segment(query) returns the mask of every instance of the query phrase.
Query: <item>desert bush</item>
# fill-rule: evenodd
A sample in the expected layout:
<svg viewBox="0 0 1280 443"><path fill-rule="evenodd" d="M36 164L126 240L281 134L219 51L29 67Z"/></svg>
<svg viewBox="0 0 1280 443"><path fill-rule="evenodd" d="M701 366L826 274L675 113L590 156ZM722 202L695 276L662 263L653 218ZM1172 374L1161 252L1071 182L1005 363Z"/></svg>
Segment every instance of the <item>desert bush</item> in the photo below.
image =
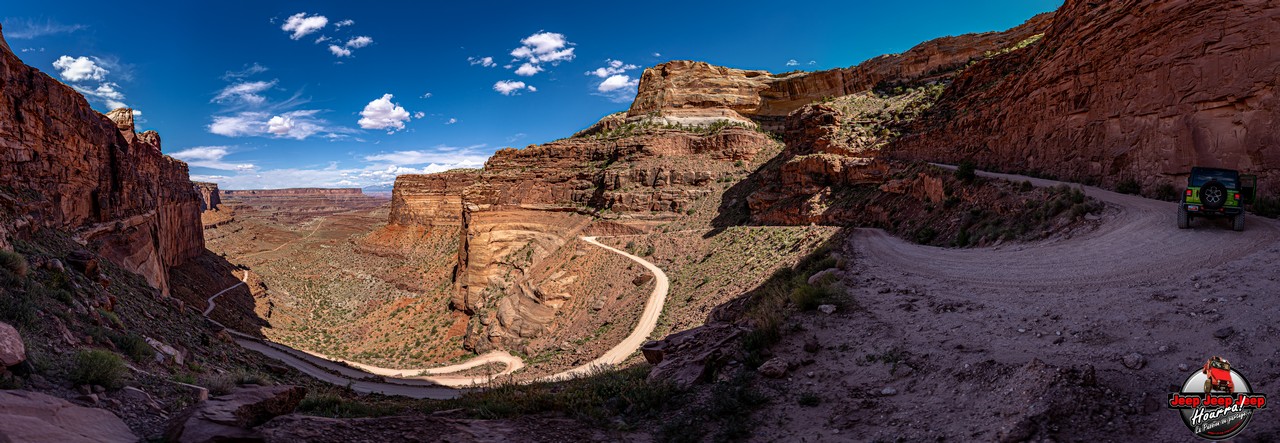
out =
<svg viewBox="0 0 1280 443"><path fill-rule="evenodd" d="M32 291L22 291L12 290L10 291L0 291L0 319L19 327L29 327L35 324L37 317L38 306L36 300Z"/></svg>
<svg viewBox="0 0 1280 443"><path fill-rule="evenodd" d="M26 277L29 271L28 264L24 256L15 252L6 250L0 250L0 267L4 268L13 274L20 277Z"/></svg>
<svg viewBox="0 0 1280 443"><path fill-rule="evenodd" d="M1173 185L1169 183L1161 183L1155 190L1154 198L1165 201L1178 201L1181 196L1178 189Z"/></svg>
<svg viewBox="0 0 1280 443"><path fill-rule="evenodd" d="M821 402L821 398L818 394L811 392L808 391L801 393L797 401L799 405L809 407L818 406Z"/></svg>
<svg viewBox="0 0 1280 443"><path fill-rule="evenodd" d="M72 369L69 377L75 384L83 384L98 385L111 388L118 387L125 372L125 364L119 356L106 350L94 349L80 351L75 355Z"/></svg>
<svg viewBox="0 0 1280 443"><path fill-rule="evenodd" d="M155 350L148 344L144 338L135 333L130 333L126 334L115 334L110 337L113 344L124 354L134 361L140 363L146 362L153 358L155 354Z"/></svg>
<svg viewBox="0 0 1280 443"><path fill-rule="evenodd" d="M1128 178L1117 184L1116 191L1123 194L1127 194L1136 195L1141 193L1141 186L1134 178Z"/></svg>
<svg viewBox="0 0 1280 443"><path fill-rule="evenodd" d="M1255 214L1266 217L1273 218L1280 217L1280 197L1273 195L1269 196L1260 196L1256 197L1251 209Z"/></svg>
<svg viewBox="0 0 1280 443"><path fill-rule="evenodd" d="M972 182L976 177L975 165L969 161L964 161L960 163L955 171L955 177L960 180L967 183Z"/></svg>

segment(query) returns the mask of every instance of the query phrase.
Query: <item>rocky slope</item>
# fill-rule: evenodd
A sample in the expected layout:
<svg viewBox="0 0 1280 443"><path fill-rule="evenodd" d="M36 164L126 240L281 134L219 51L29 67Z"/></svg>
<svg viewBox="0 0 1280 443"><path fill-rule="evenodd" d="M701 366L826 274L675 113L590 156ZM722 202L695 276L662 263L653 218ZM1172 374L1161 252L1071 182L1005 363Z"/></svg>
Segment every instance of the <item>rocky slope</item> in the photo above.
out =
<svg viewBox="0 0 1280 443"><path fill-rule="evenodd" d="M0 209L0 247L5 247L13 237L25 237L42 228L75 232L78 239L105 257L140 275L163 293L168 294L168 270L199 254L204 248L199 216L200 203L189 179L186 164L160 153L160 138L155 132L135 133L132 110L118 109L105 116L93 110L80 93L20 61L10 50L0 48Z"/></svg>
<svg viewBox="0 0 1280 443"><path fill-rule="evenodd" d="M923 43L901 54L883 55L852 67L825 71L772 74L766 71L733 69L692 61L673 61L646 69L641 77L637 96L627 113L628 119L655 118L664 122L703 123L720 119L762 122L772 131L780 128L781 119L800 107L820 99L838 97L869 90L887 82L896 83L927 81L940 74L960 68L990 51L996 51L1045 31L1053 14L1043 14L1012 30L940 38Z"/></svg>
<svg viewBox="0 0 1280 443"><path fill-rule="evenodd" d="M1273 36L1280 31L1280 9L1268 2L1123 1L1099 2L1067 0L1040 41L1028 48L981 61L956 79L937 109L915 135L895 144L895 156L950 162L970 159L983 166L1002 170L1031 172L1079 181L1096 181L1109 185L1132 179L1148 191L1164 183L1178 184L1193 165L1234 168L1261 175L1260 185L1275 191L1280 158L1273 135L1280 103L1274 90L1280 67Z"/></svg>

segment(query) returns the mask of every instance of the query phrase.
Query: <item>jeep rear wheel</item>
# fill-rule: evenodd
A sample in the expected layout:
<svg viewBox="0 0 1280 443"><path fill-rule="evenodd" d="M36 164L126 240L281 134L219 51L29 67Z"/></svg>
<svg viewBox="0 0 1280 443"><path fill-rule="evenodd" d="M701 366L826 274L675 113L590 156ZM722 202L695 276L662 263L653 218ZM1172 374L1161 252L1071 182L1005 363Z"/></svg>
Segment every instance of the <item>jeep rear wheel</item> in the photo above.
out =
<svg viewBox="0 0 1280 443"><path fill-rule="evenodd" d="M1204 385L1204 393L1208 393L1212 391L1212 382L1209 380L1205 380Z"/></svg>
<svg viewBox="0 0 1280 443"><path fill-rule="evenodd" d="M1185 206L1179 205L1177 216L1178 217L1177 222L1179 229L1188 229L1190 222L1190 215Z"/></svg>
<svg viewBox="0 0 1280 443"><path fill-rule="evenodd" d="M1244 223L1245 215L1243 212L1233 217L1233 231L1242 231L1244 228Z"/></svg>
<svg viewBox="0 0 1280 443"><path fill-rule="evenodd" d="M1216 180L1212 180L1202 186L1199 193L1200 199L1206 209L1215 210L1222 208L1226 204L1227 191L1225 186Z"/></svg>

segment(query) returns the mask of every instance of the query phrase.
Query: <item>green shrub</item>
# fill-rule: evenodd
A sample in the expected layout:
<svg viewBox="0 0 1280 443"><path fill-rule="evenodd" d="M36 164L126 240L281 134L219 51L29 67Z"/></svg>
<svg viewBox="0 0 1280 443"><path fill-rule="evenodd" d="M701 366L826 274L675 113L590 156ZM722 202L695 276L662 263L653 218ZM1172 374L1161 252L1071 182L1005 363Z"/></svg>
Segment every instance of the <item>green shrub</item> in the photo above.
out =
<svg viewBox="0 0 1280 443"><path fill-rule="evenodd" d="M1156 188L1154 197L1159 200L1168 201L1178 201L1181 196L1178 189L1173 185L1169 183L1162 183Z"/></svg>
<svg viewBox="0 0 1280 443"><path fill-rule="evenodd" d="M1032 183L1028 180L1023 180L1025 181L1021 182L1019 190L1022 192L1029 192L1034 189L1034 187Z"/></svg>
<svg viewBox="0 0 1280 443"><path fill-rule="evenodd" d="M960 163L955 171L955 177L960 180L967 183L972 181L976 178L975 165L969 161L964 161Z"/></svg>
<svg viewBox="0 0 1280 443"><path fill-rule="evenodd" d="M125 364L119 356L109 351L94 349L80 351L75 355L72 369L69 377L75 384L82 384L99 385L110 388L118 387L125 372Z"/></svg>
<svg viewBox="0 0 1280 443"><path fill-rule="evenodd" d="M1136 195L1141 193L1141 186L1134 178L1128 178L1117 184L1116 191L1123 194L1127 194Z"/></svg>
<svg viewBox="0 0 1280 443"><path fill-rule="evenodd" d="M933 240L937 236L937 232L931 227L926 226L918 230L915 235L915 239L917 243L923 244L927 244Z"/></svg>
<svg viewBox="0 0 1280 443"><path fill-rule="evenodd" d="M135 362L142 363L146 362L153 358L155 354L155 350L148 344L144 338L134 333L127 334L115 334L111 336L111 340L119 350Z"/></svg>
<svg viewBox="0 0 1280 443"><path fill-rule="evenodd" d="M1272 195L1274 196L1257 196L1252 206L1252 210L1255 214L1266 217L1273 218L1280 217L1280 197Z"/></svg>
<svg viewBox="0 0 1280 443"><path fill-rule="evenodd" d="M819 405L821 402L821 397L817 394L812 392L808 392L801 393L798 399L798 404L802 406L811 407Z"/></svg>
<svg viewBox="0 0 1280 443"><path fill-rule="evenodd" d="M33 291L21 291L13 290L11 291L0 291L0 319L19 327L29 327L35 324L38 308ZM0 269L0 273L7 272L3 269Z"/></svg>
<svg viewBox="0 0 1280 443"><path fill-rule="evenodd" d="M0 250L0 266L6 269L10 272L20 277L26 277L28 273L28 264L24 256L15 252L6 250Z"/></svg>

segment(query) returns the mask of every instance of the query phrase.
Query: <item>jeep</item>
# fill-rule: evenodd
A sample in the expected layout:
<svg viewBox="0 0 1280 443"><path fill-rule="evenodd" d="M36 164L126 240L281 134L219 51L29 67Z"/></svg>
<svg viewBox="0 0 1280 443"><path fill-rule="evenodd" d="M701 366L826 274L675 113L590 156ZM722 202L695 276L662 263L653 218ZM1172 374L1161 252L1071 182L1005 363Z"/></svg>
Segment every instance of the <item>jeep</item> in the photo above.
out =
<svg viewBox="0 0 1280 443"><path fill-rule="evenodd" d="M1234 393L1234 383L1231 376L1230 367L1230 363L1221 357L1212 356L1205 364L1201 372L1206 375L1206 380L1204 383L1204 392L1208 393L1214 390L1229 393Z"/></svg>
<svg viewBox="0 0 1280 443"><path fill-rule="evenodd" d="M1226 169L1198 167L1194 167L1191 171L1186 188L1178 208L1178 228L1183 229L1190 227L1192 217L1227 217L1231 219L1233 230L1238 231L1244 230L1244 206L1252 202L1256 186L1256 176L1248 175L1241 176L1238 171Z"/></svg>

